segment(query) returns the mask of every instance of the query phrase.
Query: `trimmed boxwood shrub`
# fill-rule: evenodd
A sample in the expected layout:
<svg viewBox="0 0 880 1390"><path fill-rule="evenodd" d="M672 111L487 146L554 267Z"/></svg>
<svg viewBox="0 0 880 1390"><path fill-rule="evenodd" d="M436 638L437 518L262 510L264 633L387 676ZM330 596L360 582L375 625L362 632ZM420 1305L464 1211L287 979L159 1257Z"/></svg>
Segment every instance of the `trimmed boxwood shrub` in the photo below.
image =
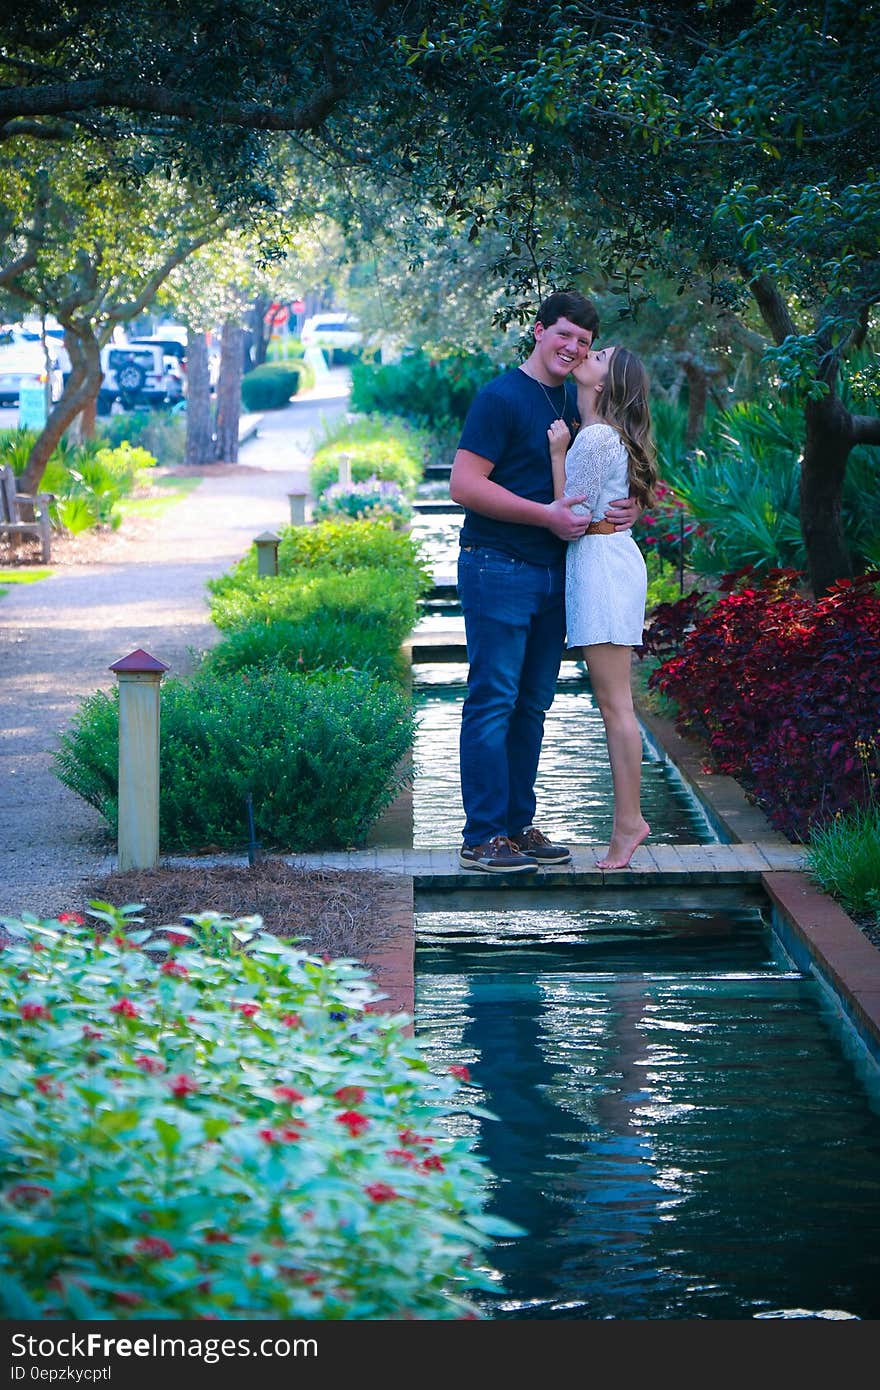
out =
<svg viewBox="0 0 880 1390"><path fill-rule="evenodd" d="M306 526L289 526L281 529L278 556L279 576L302 574L317 568L347 573L355 569L374 568L385 574L389 585L409 588L417 597L427 592L433 583L430 567L422 558L419 544L410 534L395 531L387 520L359 521L339 519ZM253 544L245 555L225 574L207 582L209 593L217 597L224 597L239 587L243 581L257 576L257 549Z"/></svg>
<svg viewBox="0 0 880 1390"><path fill-rule="evenodd" d="M409 670L397 634L376 621L372 614L315 611L298 621L283 620L270 622L255 621L225 634L224 639L203 656L202 668L213 673L231 674L250 666L267 666L278 664L290 670L309 671L332 669L355 669L367 672L377 679L404 683Z"/></svg>
<svg viewBox="0 0 880 1390"><path fill-rule="evenodd" d="M253 411L283 408L298 391L303 384L307 387L314 384L314 375L312 370L304 361L290 360L282 363L265 363L255 368L243 377L241 385L242 402L246 411Z"/></svg>
<svg viewBox="0 0 880 1390"><path fill-rule="evenodd" d="M363 627L385 630L389 642L398 645L409 635L418 618L417 600L411 589L403 585L389 584L387 576L376 568L366 568L343 573L317 568L288 576L266 577L245 577L224 593L211 598L211 615L215 625L224 630L234 630L255 622L270 624L284 621L295 622L314 614L348 618ZM354 655L342 650L338 653L339 663L346 663Z"/></svg>
<svg viewBox="0 0 880 1390"><path fill-rule="evenodd" d="M423 455L413 445L394 437L372 440L344 440L323 446L315 452L309 467L310 490L315 498L319 498L326 488L338 481L340 456L349 455L352 481L360 483L372 478L395 482L410 499L415 495L416 486L423 476Z"/></svg>
<svg viewBox="0 0 880 1390"><path fill-rule="evenodd" d="M14 941L0 956L0 1316L8 1319L135 1320L142 1319L441 1319L480 1315L466 1295L498 1280L487 1261L493 1237L522 1233L487 1214L489 1173L459 1122L469 1111L466 1067L432 1074L407 1028L408 1017L371 1012L379 996L362 965L316 957L260 930L260 918L233 920L209 913L155 933L140 929L136 913L95 904L89 926L80 919L4 922Z"/></svg>
<svg viewBox="0 0 880 1390"><path fill-rule="evenodd" d="M205 670L188 680L169 678L163 686L160 749L160 844L163 851L190 851L206 847L239 848L247 841L245 798L252 794L256 835L263 845L293 852L361 845L369 828L406 782L398 764L413 741L414 721L411 703L401 690L357 672L294 673L277 666L226 676ZM64 784L98 809L115 834L118 820L118 689L87 696L62 739L55 757L55 772Z"/></svg>

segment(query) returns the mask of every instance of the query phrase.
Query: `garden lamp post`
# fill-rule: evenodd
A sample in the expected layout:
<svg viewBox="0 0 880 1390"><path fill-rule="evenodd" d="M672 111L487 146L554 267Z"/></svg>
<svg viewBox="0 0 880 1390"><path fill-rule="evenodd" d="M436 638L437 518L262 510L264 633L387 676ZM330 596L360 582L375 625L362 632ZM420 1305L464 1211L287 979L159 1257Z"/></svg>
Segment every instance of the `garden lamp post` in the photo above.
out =
<svg viewBox="0 0 880 1390"><path fill-rule="evenodd" d="M278 547L281 539L275 532L267 531L254 538L257 551L257 572L259 577L267 577L278 576Z"/></svg>
<svg viewBox="0 0 880 1390"><path fill-rule="evenodd" d="M288 491L288 498L290 510L290 518L291 524L298 525L306 524L305 507L308 494L304 491L300 490Z"/></svg>
<svg viewBox="0 0 880 1390"><path fill-rule="evenodd" d="M156 867L159 856L159 763L160 683L168 666L142 649L137 649L109 667L117 676L119 692L119 749L118 778L119 784L117 856L119 870Z"/></svg>

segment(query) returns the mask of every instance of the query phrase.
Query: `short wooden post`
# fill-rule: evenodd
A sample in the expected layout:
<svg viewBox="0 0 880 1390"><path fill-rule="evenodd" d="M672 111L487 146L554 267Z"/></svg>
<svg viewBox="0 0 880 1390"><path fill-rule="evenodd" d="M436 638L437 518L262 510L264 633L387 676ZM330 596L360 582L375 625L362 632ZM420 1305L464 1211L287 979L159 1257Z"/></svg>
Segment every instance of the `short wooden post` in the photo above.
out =
<svg viewBox="0 0 880 1390"><path fill-rule="evenodd" d="M289 502L291 524L298 525L306 524L305 507L308 493L301 491L291 491L287 494Z"/></svg>
<svg viewBox="0 0 880 1390"><path fill-rule="evenodd" d="M119 870L156 867L159 856L159 766L160 682L168 666L140 648L109 667L117 675L119 690L119 758L118 762L119 800L117 854Z"/></svg>
<svg viewBox="0 0 880 1390"><path fill-rule="evenodd" d="M338 480L341 485L350 485L352 481L351 457L347 454L340 454L338 461Z"/></svg>
<svg viewBox="0 0 880 1390"><path fill-rule="evenodd" d="M278 548L281 538L274 532L266 531L254 539L257 550L257 575L263 577L278 576Z"/></svg>

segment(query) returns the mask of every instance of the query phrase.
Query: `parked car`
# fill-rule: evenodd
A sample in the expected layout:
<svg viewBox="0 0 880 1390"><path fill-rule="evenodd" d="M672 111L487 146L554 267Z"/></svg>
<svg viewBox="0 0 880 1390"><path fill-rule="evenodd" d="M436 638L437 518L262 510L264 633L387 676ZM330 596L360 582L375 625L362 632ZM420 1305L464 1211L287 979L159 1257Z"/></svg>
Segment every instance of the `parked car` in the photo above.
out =
<svg viewBox="0 0 880 1390"><path fill-rule="evenodd" d="M0 405L16 405L19 401L20 390L23 385L45 385L47 378L47 365L42 343L26 337L17 326L4 326L0 331ZM63 380L57 353L50 347L49 383L51 401L59 400L63 390Z"/></svg>
<svg viewBox="0 0 880 1390"><path fill-rule="evenodd" d="M187 350L186 343L175 337L158 334L151 335L137 335L128 339L128 345L139 345L144 344L161 347L165 355L175 357L180 363L185 374L186 354Z"/></svg>
<svg viewBox="0 0 880 1390"><path fill-rule="evenodd" d="M104 374L98 398L98 414L107 415L116 399L128 410L143 405L159 407L176 405L184 398L184 372L179 358L168 353L157 343L132 341L122 344L110 344L101 350L101 362Z"/></svg>
<svg viewBox="0 0 880 1390"><path fill-rule="evenodd" d="M358 319L353 315L344 311L326 311L309 317L304 322L300 336L304 347L315 346L331 351L335 350L346 351L359 348L362 344L363 338Z"/></svg>

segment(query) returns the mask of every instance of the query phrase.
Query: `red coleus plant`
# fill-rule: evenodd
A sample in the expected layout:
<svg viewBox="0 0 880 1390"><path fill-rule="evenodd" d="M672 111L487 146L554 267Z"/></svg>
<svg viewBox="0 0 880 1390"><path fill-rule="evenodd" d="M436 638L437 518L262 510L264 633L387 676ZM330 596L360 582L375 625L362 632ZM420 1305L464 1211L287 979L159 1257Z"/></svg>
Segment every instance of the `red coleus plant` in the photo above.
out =
<svg viewBox="0 0 880 1390"><path fill-rule="evenodd" d="M772 570L759 578L744 570L728 578L728 593L682 637L679 649L653 672L648 684L674 699L678 707L677 726L706 740L718 771L737 777L776 825L794 840L804 839L812 826L841 810L865 803L880 787L880 573L840 582L817 601L798 592L796 570Z"/></svg>

